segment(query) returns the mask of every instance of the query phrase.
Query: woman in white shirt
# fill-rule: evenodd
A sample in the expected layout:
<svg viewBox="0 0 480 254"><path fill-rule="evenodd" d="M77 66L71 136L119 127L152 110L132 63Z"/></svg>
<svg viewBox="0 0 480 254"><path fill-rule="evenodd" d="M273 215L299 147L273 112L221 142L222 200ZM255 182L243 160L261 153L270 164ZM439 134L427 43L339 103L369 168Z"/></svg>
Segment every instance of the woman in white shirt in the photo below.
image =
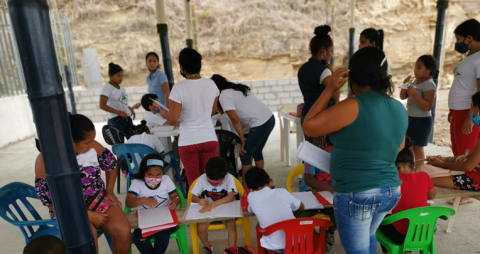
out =
<svg viewBox="0 0 480 254"><path fill-rule="evenodd" d="M242 145L240 152L240 158L242 162L242 182L245 174L252 166L252 157L257 167L264 169L263 149L267 141L269 136L275 125L275 119L271 110L262 102L250 93L250 89L247 85L237 84L230 82L221 75L215 74L211 78L215 83L220 91L219 101L223 109L231 120L236 131L241 139ZM242 125L248 125L251 129L246 140L243 134Z"/></svg>
<svg viewBox="0 0 480 254"><path fill-rule="evenodd" d="M207 162L210 158L218 156L218 143L214 127L211 120L211 116L216 110L219 92L214 82L211 80L200 76L202 56L194 49L184 48L179 55L180 73L187 79L174 85L169 97L169 119L172 125L180 125L179 135L179 152L186 171L187 180L189 185L198 177L205 172L205 167Z"/></svg>

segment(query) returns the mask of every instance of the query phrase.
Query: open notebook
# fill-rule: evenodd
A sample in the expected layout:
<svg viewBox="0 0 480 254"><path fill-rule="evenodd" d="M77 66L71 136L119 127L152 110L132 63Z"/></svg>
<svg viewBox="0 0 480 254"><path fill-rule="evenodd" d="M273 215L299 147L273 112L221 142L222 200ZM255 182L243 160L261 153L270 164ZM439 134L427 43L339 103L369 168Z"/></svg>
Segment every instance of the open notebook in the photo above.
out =
<svg viewBox="0 0 480 254"><path fill-rule="evenodd" d="M138 217L138 224L140 229L142 233L142 237L146 237L154 234L161 231L178 226L179 224L175 211L171 210L167 207L161 207L159 208L155 208L140 210L137 211Z"/></svg>
<svg viewBox="0 0 480 254"><path fill-rule="evenodd" d="M236 200L225 204L220 205L215 207L212 211L204 213L200 213L202 206L197 203L191 203L187 210L185 220L192 220L212 218L238 218L243 217L243 212L242 212L240 200Z"/></svg>
<svg viewBox="0 0 480 254"><path fill-rule="evenodd" d="M304 205L306 210L323 209L325 205L332 205L333 203L333 195L331 192L327 191L323 191L315 193L313 193L309 191L305 192L296 192L292 193L292 195L301 201Z"/></svg>
<svg viewBox="0 0 480 254"><path fill-rule="evenodd" d="M297 152L296 157L308 163L325 172L330 173L330 154L327 152L319 148L308 142L302 142L299 146Z"/></svg>

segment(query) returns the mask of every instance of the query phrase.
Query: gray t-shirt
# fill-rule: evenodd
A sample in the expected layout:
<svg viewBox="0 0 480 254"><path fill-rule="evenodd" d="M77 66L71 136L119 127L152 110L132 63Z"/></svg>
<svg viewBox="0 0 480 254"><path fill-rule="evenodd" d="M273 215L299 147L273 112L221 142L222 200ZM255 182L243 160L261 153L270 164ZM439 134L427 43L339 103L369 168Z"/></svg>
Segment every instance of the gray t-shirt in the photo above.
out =
<svg viewBox="0 0 480 254"><path fill-rule="evenodd" d="M431 116L431 110L427 111L422 108L421 107L410 95L407 100L407 111L409 116L414 117L427 117ZM417 80L416 80L411 84L416 86L416 90L419 96L423 98L423 93L429 91L435 91L436 89L436 85L433 80L431 78L419 84L417 84Z"/></svg>

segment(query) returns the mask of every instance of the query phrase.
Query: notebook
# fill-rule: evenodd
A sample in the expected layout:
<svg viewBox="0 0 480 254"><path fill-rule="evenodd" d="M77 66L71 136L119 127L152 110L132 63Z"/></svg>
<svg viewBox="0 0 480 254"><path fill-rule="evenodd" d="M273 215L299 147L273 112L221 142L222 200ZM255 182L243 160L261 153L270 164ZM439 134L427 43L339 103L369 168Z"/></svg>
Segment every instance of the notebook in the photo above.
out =
<svg viewBox="0 0 480 254"><path fill-rule="evenodd" d="M313 193L309 191L305 192L297 192L291 193L292 195L293 196L301 201L304 205L306 210L323 209L323 205L321 204Z"/></svg>
<svg viewBox="0 0 480 254"><path fill-rule="evenodd" d="M321 204L326 205L333 205L333 197L334 199L333 193L332 193L328 191L322 191L315 193L315 195L317 199Z"/></svg>
<svg viewBox="0 0 480 254"><path fill-rule="evenodd" d="M224 204L215 207L212 211L204 213L200 213L202 206L197 203L191 203L187 210L185 220L209 219L210 218L238 218L243 217L243 213L241 207L241 200L237 200Z"/></svg>
<svg viewBox="0 0 480 254"><path fill-rule="evenodd" d="M156 208L140 210L137 211L138 219L138 225L141 230L142 237L146 237L154 234L161 231L178 226L179 224L175 211L171 210L167 207L159 207L161 208Z"/></svg>
<svg viewBox="0 0 480 254"><path fill-rule="evenodd" d="M306 141L301 143L298 148L296 156L297 158L306 162L325 172L330 173L330 154L322 149L321 149Z"/></svg>

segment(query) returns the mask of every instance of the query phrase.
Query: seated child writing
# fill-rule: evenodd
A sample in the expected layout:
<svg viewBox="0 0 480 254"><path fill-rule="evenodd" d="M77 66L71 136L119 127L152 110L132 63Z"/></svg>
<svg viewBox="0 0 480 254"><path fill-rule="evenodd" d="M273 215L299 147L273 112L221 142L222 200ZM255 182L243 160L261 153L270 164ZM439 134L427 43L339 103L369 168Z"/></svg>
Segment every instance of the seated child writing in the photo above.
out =
<svg viewBox="0 0 480 254"><path fill-rule="evenodd" d="M143 108L147 111L145 118L147 127L150 129L154 128L155 126L170 125L171 125L170 121L167 120L167 114L164 109L161 108L158 104L151 100L159 101L158 100L158 96L155 94L146 94L142 97L141 102L141 104Z"/></svg>
<svg viewBox="0 0 480 254"><path fill-rule="evenodd" d="M436 195L435 189L430 178L427 173L423 172L413 173L412 170L414 167L414 156L412 151L410 148L413 143L408 136L405 139L405 147L397 156L395 163L399 173L399 177L402 181L401 190L401 198L396 206L392 211L393 214L406 210L414 208L427 206L427 199L434 199ZM404 219L389 225L381 225L379 228L385 235L398 244L403 244L409 225L408 219ZM383 253L387 253L387 250L382 246Z"/></svg>
<svg viewBox="0 0 480 254"><path fill-rule="evenodd" d="M252 167L245 175L245 181L250 191L248 198L249 206L247 211L254 213L258 220L261 228L265 228L276 223L287 220L294 219L293 211L302 210L304 209L304 204L299 200L293 196L284 188L279 188L271 189L273 183L266 171L257 167ZM285 234L283 231L279 231L267 236L262 236L260 242L262 247L277 253L284 253L285 245Z"/></svg>
<svg viewBox="0 0 480 254"><path fill-rule="evenodd" d="M164 207L168 206L170 210L175 210L180 201L176 188L173 182L168 176L163 174L165 163L161 155L155 154L151 154L144 157L140 165L139 172L134 175L134 180L128 192L126 199L126 206L131 208L138 207L138 210L153 208ZM170 229L164 230L145 238L142 237L140 229L134 229L134 243L141 254L164 254L169 244L170 233ZM153 247L150 241L151 237L155 239L155 243Z"/></svg>
<svg viewBox="0 0 480 254"><path fill-rule="evenodd" d="M214 157L209 160L206 165L206 173L202 174L190 191L193 195L192 201L199 204L204 207L199 212L206 212L210 211L219 205L234 201L237 190L233 176L227 172L227 161L220 157ZM204 254L213 254L213 248L208 239L208 227L210 223L198 223L198 234L200 239L204 246ZM228 231L228 244L230 248L236 246L236 226L235 219L230 219L222 221L225 225Z"/></svg>

